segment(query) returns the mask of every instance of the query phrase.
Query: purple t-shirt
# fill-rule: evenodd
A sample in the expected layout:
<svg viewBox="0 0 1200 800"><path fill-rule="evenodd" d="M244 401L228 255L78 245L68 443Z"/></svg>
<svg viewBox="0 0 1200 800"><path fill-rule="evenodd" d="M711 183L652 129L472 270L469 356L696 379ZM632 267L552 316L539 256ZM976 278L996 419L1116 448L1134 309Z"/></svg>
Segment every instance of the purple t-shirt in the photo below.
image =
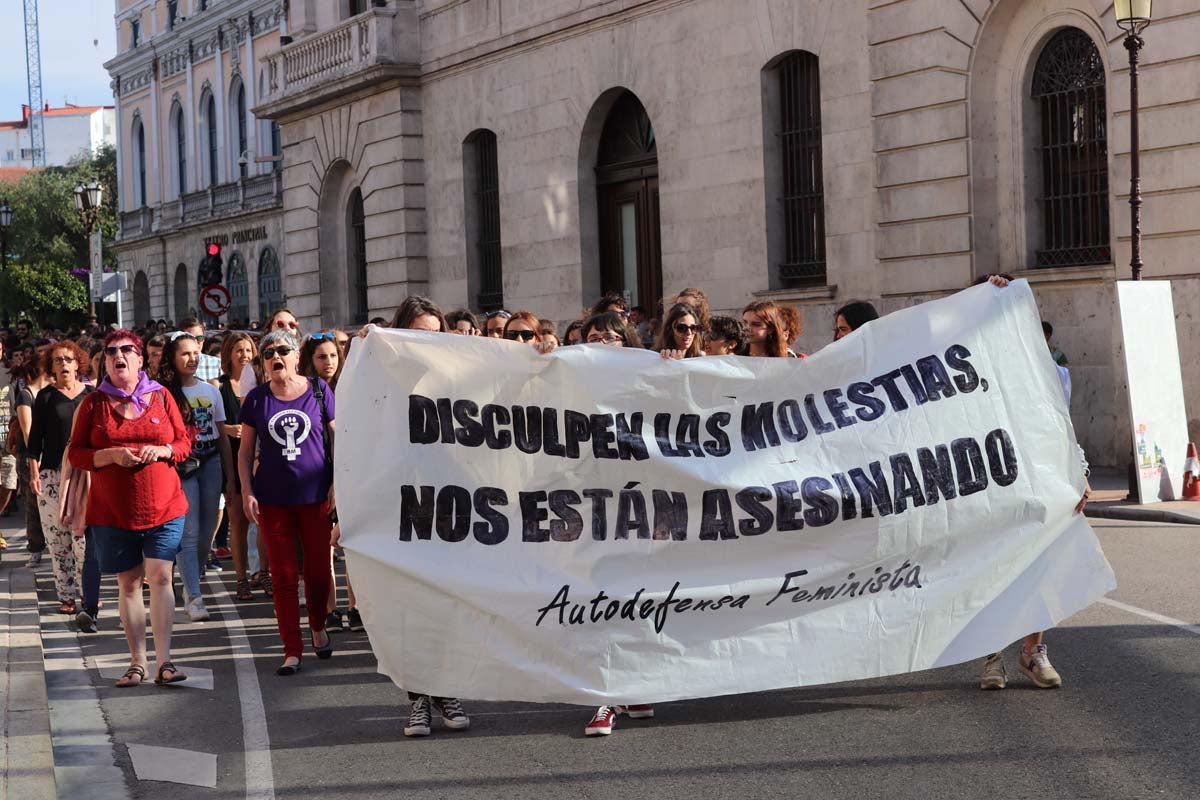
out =
<svg viewBox="0 0 1200 800"><path fill-rule="evenodd" d="M244 397L238 422L251 426L256 434L259 451L259 463L251 482L254 493L260 503L271 505L300 505L320 503L326 499L330 487L325 465L325 453L321 411L311 387L297 399L289 401L280 400L270 391L270 384L257 386ZM335 419L334 393L325 382L318 378L323 391L327 419L331 422Z"/></svg>

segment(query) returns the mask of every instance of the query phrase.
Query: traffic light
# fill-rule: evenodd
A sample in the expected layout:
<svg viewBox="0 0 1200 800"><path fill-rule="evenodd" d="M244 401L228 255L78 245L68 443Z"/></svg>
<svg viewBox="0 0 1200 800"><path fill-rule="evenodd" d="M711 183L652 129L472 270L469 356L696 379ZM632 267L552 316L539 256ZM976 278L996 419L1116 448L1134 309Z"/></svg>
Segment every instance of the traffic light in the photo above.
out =
<svg viewBox="0 0 1200 800"><path fill-rule="evenodd" d="M212 242L207 244L205 257L201 263L199 271L199 282L201 286L219 284L223 282L221 247L220 243Z"/></svg>

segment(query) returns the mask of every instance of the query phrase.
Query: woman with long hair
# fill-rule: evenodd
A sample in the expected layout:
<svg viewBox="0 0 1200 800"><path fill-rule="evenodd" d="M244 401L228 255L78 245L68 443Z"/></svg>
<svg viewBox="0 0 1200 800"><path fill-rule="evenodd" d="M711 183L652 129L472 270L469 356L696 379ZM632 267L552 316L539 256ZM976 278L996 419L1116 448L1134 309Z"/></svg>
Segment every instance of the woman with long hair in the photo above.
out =
<svg viewBox="0 0 1200 800"><path fill-rule="evenodd" d="M879 318L879 314L871 302L861 301L852 301L838 308L835 313L834 326L834 341L839 340L871 321Z"/></svg>
<svg viewBox="0 0 1200 800"><path fill-rule="evenodd" d="M699 320L699 312L692 306L685 303L677 303L668 310L653 349L659 352L663 358L681 359L704 356L702 329Z"/></svg>
<svg viewBox="0 0 1200 800"><path fill-rule="evenodd" d="M707 295L702 289L694 287L688 287L681 290L674 300L674 304L684 303L693 307L697 315L697 321L701 328L702 333L709 329L711 318L710 304Z"/></svg>
<svg viewBox="0 0 1200 800"><path fill-rule="evenodd" d="M261 534L255 525L255 544L258 555L259 570L252 576L248 576L248 547L250 524L242 507L241 486L236 455L240 448L241 427L238 421L242 399L245 395L240 376L248 366L253 370L258 353L254 338L245 332L231 332L223 340L220 357L222 373L218 378L218 390L221 397L226 421L220 424L221 431L228 441L233 458L231 480L226 480L226 498L225 511L229 519L230 542L236 579L235 601L253 601L252 588L262 588L265 596L270 597L273 589L269 572L269 561Z"/></svg>
<svg viewBox="0 0 1200 800"><path fill-rule="evenodd" d="M746 349L744 355L756 357L789 357L787 330L779 306L770 301L757 301L744 306L742 319L746 335Z"/></svg>
<svg viewBox="0 0 1200 800"><path fill-rule="evenodd" d="M196 377L203 336L177 331L168 335L157 379L172 395L193 438L191 457L177 465L188 505L179 558L186 610L192 622L210 619L201 594L201 569L206 564L217 526L220 497L224 485L227 496L236 494L227 486L234 476L229 442L218 426L226 421L223 402L218 389Z"/></svg>
<svg viewBox="0 0 1200 800"><path fill-rule="evenodd" d="M36 397L51 381L49 373L44 370L38 348L29 345L22 348L22 366L19 376L15 377L14 384L20 387L17 393L15 414L20 432L17 455L19 488L22 502L25 507L27 550L30 554L29 565L36 566L41 563L46 547L46 542L36 497L32 489L32 474L27 450L32 424L32 413Z"/></svg>
<svg viewBox="0 0 1200 800"><path fill-rule="evenodd" d="M389 326L395 329L405 329L444 332L448 332L448 326L444 315L439 306L429 298L418 295L412 295L405 298L396 311Z"/></svg>

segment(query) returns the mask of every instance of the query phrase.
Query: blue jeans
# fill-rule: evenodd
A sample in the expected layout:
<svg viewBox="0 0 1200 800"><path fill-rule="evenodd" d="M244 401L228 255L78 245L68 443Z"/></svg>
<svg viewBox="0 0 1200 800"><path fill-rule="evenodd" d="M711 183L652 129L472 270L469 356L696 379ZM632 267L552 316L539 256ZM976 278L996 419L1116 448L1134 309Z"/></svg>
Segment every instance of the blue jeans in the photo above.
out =
<svg viewBox="0 0 1200 800"><path fill-rule="evenodd" d="M82 578L82 609L94 618L98 615L99 597L101 582L101 575L95 543L95 535L90 525L85 532L86 547Z"/></svg>
<svg viewBox="0 0 1200 800"><path fill-rule="evenodd" d="M178 561L187 599L199 597L201 570L208 559L215 529L223 478L220 458L215 455L208 458L192 476L182 481L182 487L188 501L189 507L186 517Z"/></svg>

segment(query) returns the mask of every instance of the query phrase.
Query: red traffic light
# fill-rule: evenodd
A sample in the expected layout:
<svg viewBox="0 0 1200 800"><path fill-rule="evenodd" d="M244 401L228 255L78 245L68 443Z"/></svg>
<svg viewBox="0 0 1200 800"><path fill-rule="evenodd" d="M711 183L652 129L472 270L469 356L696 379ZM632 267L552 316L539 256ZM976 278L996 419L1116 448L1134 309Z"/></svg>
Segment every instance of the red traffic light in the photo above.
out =
<svg viewBox="0 0 1200 800"><path fill-rule="evenodd" d="M219 256L221 251L221 244L214 242L212 242L207 245L207 254L210 256Z"/></svg>

